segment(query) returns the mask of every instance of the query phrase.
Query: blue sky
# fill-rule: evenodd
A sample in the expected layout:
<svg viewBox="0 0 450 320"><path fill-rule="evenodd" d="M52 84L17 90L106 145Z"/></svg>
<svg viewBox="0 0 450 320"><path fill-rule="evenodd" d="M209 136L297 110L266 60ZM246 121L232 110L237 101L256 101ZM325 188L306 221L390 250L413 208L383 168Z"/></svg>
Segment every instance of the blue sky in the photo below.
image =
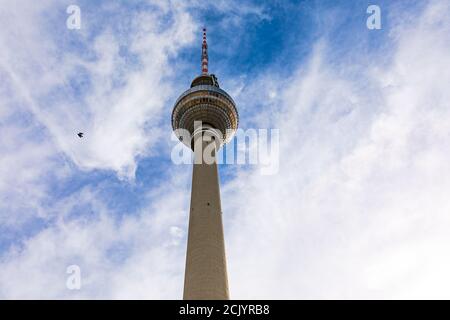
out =
<svg viewBox="0 0 450 320"><path fill-rule="evenodd" d="M444 284L450 280L440 269L450 263L446 254L449 201L442 195L449 185L448 115L449 41L448 5L443 1L277 1L271 3L223 1L79 1L75 2L46 0L38 3L27 1L5 1L0 6L0 42L4 49L0 56L0 152L4 155L0 163L0 298L181 298L191 169L189 165L175 166L170 158L172 146L170 116L174 102L200 71L201 26L208 28L210 71L218 76L221 87L233 96L238 106L241 128L280 129L280 171L271 176L260 175L259 166L228 164L220 165L222 194L231 296L237 298L307 298L448 297ZM84 285L81 290L68 290L65 285L67 265L81 265ZM381 7L382 30L368 30L366 8L373 3ZM66 8L73 3L81 8L81 30L66 29ZM79 131L86 133L82 140L75 136Z"/></svg>

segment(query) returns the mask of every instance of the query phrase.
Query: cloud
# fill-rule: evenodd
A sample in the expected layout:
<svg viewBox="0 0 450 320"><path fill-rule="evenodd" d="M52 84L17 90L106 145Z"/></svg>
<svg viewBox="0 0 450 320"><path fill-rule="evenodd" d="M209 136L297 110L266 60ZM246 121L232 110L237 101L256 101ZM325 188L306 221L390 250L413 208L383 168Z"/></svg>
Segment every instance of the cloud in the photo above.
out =
<svg viewBox="0 0 450 320"><path fill-rule="evenodd" d="M76 31L67 29L58 13L66 11L64 5L50 1L38 6L25 6L24 2L5 8L3 15L5 19L1 35L2 43L10 49L4 50L0 59L2 68L11 83L12 91L25 101L24 107L47 131L59 149L63 152L79 167L85 169L106 169L115 171L120 177L134 179L137 157L147 155L160 137L159 130L161 114L172 94L171 87L164 83L171 73L169 60L178 50L192 41L195 24L188 13L177 9L167 12L157 6L149 13L135 12L122 16L129 29L128 34L116 29L115 20L101 19L93 23L89 14L90 5L81 6L82 18L82 30ZM106 6L98 8L98 18L109 13L110 8ZM169 19L173 20L163 32L155 27ZM82 142L75 135L80 131L86 134ZM48 33L48 28L60 30L56 33ZM130 51L126 56L122 53L124 46ZM76 55L80 48L86 48L82 55ZM134 64L127 60L130 56L136 58ZM76 47L65 39L77 43ZM43 22L43 11L46 18Z"/></svg>
<svg viewBox="0 0 450 320"><path fill-rule="evenodd" d="M104 19L89 20L94 5L82 5L82 28L80 32L65 30L65 4L47 1L31 6L23 0L2 7L0 41L5 48L0 55L1 85L0 113L1 117L0 163L1 275L0 295L5 298L32 298L95 297L106 295L111 298L123 295L138 297L151 292L163 294L152 283L157 280L165 284L182 273L170 270L182 265L163 262L171 260L178 247L180 235L170 231L179 228L181 210L176 210L184 198L182 191L166 205L150 194L175 187L168 183L163 187L150 185L148 199L136 215L117 221L123 213L108 205L111 201L102 201L100 191L110 192L110 181L99 184L93 176L85 187L65 190L67 184L79 184L80 170L104 169L113 171L121 178L134 179L137 158L156 151L155 145L161 137L160 118L172 93L170 59L192 40L195 24L183 5L169 11L155 4L151 11L142 11L120 16L130 23L128 32L117 32L115 22ZM78 263L82 268L85 290L81 294L65 288L66 266ZM133 273L137 277L126 286L115 282L125 277L119 270ZM154 270L155 277L141 279L149 267ZM143 259L136 270L126 261ZM169 270L170 276L164 280L157 268ZM106 5L95 9L106 13L114 9ZM75 134L81 130L86 136L80 140ZM179 183L186 181L181 172L177 177ZM154 26L164 25L164 32ZM147 237L148 231L157 238ZM124 45L129 52L123 53Z"/></svg>
<svg viewBox="0 0 450 320"><path fill-rule="evenodd" d="M21 246L12 246L2 257L0 279L0 297L11 299L20 298L61 299L84 298L107 298L111 299L180 298L182 290L183 264L178 262L185 252L185 246L180 243L180 230L186 230L187 224L188 193L183 192L189 172L183 170L173 174L166 184L149 192L147 205L143 206L137 214L125 216L121 218L113 214L115 209L107 206L100 198L101 188L93 189L87 186L79 192L63 198L53 205L53 209L58 212L57 218L50 226L24 242ZM71 265L78 265L81 270L81 290L68 290L66 286L66 268ZM170 201L166 198L163 194L170 194Z"/></svg>
<svg viewBox="0 0 450 320"><path fill-rule="evenodd" d="M280 129L281 147L280 174L273 176L259 176L257 169L254 173L244 172L224 188L224 207L230 271L230 289L233 298L448 298L447 289L450 279L444 270L449 268L448 235L450 203L446 196L450 180L447 162L450 158L448 92L445 88L450 76L450 44L448 40L449 24L446 18L449 12L448 4L432 2L412 25L400 25L392 36L393 50L373 61L359 57L363 64L336 61L328 59L327 43L318 43L307 66L300 66L299 72L289 80L280 102L284 109L276 124ZM355 79L355 68L364 75ZM363 85L358 81L366 79Z"/></svg>

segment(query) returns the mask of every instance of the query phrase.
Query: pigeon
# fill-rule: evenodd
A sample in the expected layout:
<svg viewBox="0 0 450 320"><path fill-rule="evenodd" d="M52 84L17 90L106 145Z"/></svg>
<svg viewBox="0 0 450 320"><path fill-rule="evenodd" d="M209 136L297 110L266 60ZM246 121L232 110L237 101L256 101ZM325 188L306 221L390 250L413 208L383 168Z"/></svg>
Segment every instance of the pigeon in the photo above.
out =
<svg viewBox="0 0 450 320"><path fill-rule="evenodd" d="M80 132L77 134L79 138L82 138L83 137L83 133L81 132Z"/></svg>

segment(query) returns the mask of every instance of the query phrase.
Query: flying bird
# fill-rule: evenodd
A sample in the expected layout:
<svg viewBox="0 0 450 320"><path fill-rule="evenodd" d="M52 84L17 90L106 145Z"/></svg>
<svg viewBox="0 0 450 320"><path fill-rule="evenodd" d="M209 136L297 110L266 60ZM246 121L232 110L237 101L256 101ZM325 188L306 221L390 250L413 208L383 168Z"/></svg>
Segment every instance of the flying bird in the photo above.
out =
<svg viewBox="0 0 450 320"><path fill-rule="evenodd" d="M79 138L82 138L83 137L83 133L81 132L80 132L77 134Z"/></svg>

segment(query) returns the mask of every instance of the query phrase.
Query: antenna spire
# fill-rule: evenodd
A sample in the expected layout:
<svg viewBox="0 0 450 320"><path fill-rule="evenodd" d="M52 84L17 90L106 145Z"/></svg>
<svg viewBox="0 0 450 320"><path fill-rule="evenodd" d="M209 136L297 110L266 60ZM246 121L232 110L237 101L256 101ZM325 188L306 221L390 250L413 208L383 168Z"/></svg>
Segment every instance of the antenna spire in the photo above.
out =
<svg viewBox="0 0 450 320"><path fill-rule="evenodd" d="M202 58L201 56L202 66L202 74L208 74L208 59L207 46L206 33L206 29L204 26L203 31L202 52Z"/></svg>

